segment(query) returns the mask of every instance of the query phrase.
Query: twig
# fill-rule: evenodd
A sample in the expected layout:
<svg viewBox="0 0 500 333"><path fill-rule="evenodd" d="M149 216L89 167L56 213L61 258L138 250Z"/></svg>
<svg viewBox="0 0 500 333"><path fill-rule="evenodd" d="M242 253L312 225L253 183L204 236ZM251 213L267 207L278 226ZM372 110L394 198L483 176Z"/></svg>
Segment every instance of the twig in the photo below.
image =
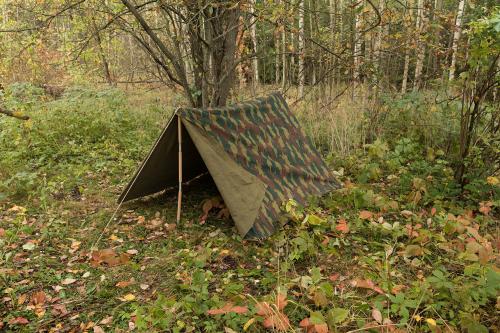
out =
<svg viewBox="0 0 500 333"><path fill-rule="evenodd" d="M22 120L28 120L31 118L28 116L24 115L17 112L12 111L5 109L4 108L0 106L0 113L12 117Z"/></svg>

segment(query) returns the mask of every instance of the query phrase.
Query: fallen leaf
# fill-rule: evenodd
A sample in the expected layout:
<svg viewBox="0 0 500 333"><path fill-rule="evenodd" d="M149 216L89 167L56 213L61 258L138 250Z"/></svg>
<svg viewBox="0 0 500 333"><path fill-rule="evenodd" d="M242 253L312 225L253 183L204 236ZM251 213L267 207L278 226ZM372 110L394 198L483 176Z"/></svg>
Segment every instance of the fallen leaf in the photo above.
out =
<svg viewBox="0 0 500 333"><path fill-rule="evenodd" d="M51 310L52 315L57 316L64 316L68 314L68 312L64 304L56 304L52 306L52 312Z"/></svg>
<svg viewBox="0 0 500 333"><path fill-rule="evenodd" d="M63 280L62 279L61 284L66 285L68 285L72 284L77 281L76 279L72 278L67 278Z"/></svg>
<svg viewBox="0 0 500 333"><path fill-rule="evenodd" d="M308 333L328 333L328 326L326 323L322 323L314 324L310 318L304 318L299 324L299 326L305 328L307 332Z"/></svg>
<svg viewBox="0 0 500 333"><path fill-rule="evenodd" d="M311 325L309 317L304 318L299 324L299 327L307 328Z"/></svg>
<svg viewBox="0 0 500 333"><path fill-rule="evenodd" d="M91 265L94 267L100 266L103 263L111 267L127 263L129 260L129 256L126 254L122 254L118 255L113 249L108 248L103 250L93 251L91 254Z"/></svg>
<svg viewBox="0 0 500 333"><path fill-rule="evenodd" d="M147 290L149 287L149 285L147 284L140 284L140 289L145 290Z"/></svg>
<svg viewBox="0 0 500 333"><path fill-rule="evenodd" d="M103 325L108 325L112 323L113 317L114 316L109 316L105 318L100 321L99 323Z"/></svg>
<svg viewBox="0 0 500 333"><path fill-rule="evenodd" d="M6 233L4 228L0 228L0 237L4 237Z"/></svg>
<svg viewBox="0 0 500 333"><path fill-rule="evenodd" d="M17 304L20 305L24 304L27 298L27 294L22 294L18 297Z"/></svg>
<svg viewBox="0 0 500 333"><path fill-rule="evenodd" d="M31 297L31 304L35 305L42 306L44 305L46 300L46 296L45 292L41 291L40 291L33 293L33 295Z"/></svg>
<svg viewBox="0 0 500 333"><path fill-rule="evenodd" d="M11 319L9 322L8 321L9 325L24 325L29 323L28 319L27 319L23 317L18 317Z"/></svg>
<svg viewBox="0 0 500 333"><path fill-rule="evenodd" d="M491 208L493 204L493 202L489 201L487 202L480 202L480 206L479 211L484 215L489 215Z"/></svg>
<svg viewBox="0 0 500 333"><path fill-rule="evenodd" d="M125 294L127 295L123 296L122 300L125 301L132 301L136 299L135 295L128 293L130 294Z"/></svg>
<svg viewBox="0 0 500 333"><path fill-rule="evenodd" d="M347 221L344 219L340 219L336 227L336 231L337 230L343 233L348 233L349 231L349 226L347 225Z"/></svg>
<svg viewBox="0 0 500 333"><path fill-rule="evenodd" d="M211 309L207 311L207 314L212 315L216 315L229 313L233 313L242 314L248 312L248 308L245 306L235 306L230 302L225 304L222 308L215 309Z"/></svg>
<svg viewBox="0 0 500 333"><path fill-rule="evenodd" d="M71 249L74 250L73 252L79 249L80 245L81 245L81 241L72 240L72 242L70 246Z"/></svg>
<svg viewBox="0 0 500 333"><path fill-rule="evenodd" d="M383 290L380 287L376 286L374 282L370 280L366 280L356 279L351 281L351 286L355 287L360 288L370 289L380 294L384 294Z"/></svg>
<svg viewBox="0 0 500 333"><path fill-rule="evenodd" d="M405 256L409 257L420 256L424 254L423 249L422 247L418 245L410 244L411 245L407 245L405 249Z"/></svg>
<svg viewBox="0 0 500 333"><path fill-rule="evenodd" d="M138 254L138 250L134 249L130 249L125 252L132 255L134 255Z"/></svg>
<svg viewBox="0 0 500 333"><path fill-rule="evenodd" d="M96 333L105 333L103 329L100 326L96 325L93 328L93 332Z"/></svg>
<svg viewBox="0 0 500 333"><path fill-rule="evenodd" d="M493 176L489 176L488 178L487 176L487 183L490 185L496 185L500 184L500 179L499 181L498 177Z"/></svg>
<svg viewBox="0 0 500 333"><path fill-rule="evenodd" d="M394 285L391 290L391 293L395 295L399 293L404 289L407 287L404 285Z"/></svg>
<svg viewBox="0 0 500 333"><path fill-rule="evenodd" d="M164 226L166 231L168 232L172 231L176 229L176 224L174 223L165 223Z"/></svg>
<svg viewBox="0 0 500 333"><path fill-rule="evenodd" d="M35 244L33 242L30 241L26 243L21 247L25 250L30 251L31 251L35 248Z"/></svg>
<svg viewBox="0 0 500 333"><path fill-rule="evenodd" d="M64 288L58 285L54 286L51 287L57 292L61 291L63 288L64 290Z"/></svg>
<svg viewBox="0 0 500 333"><path fill-rule="evenodd" d="M21 206L15 205L13 206L9 209L8 210L9 212L13 211L11 212L19 212L23 213L26 212L26 208Z"/></svg>
<svg viewBox="0 0 500 333"><path fill-rule="evenodd" d="M164 224L164 220L160 217L153 218L155 219L150 220L146 227L149 229L155 229L159 228Z"/></svg>
<svg viewBox="0 0 500 333"><path fill-rule="evenodd" d="M412 212L408 210L404 210L400 212L401 215L406 218L411 218L409 217L413 216L413 212Z"/></svg>
<svg viewBox="0 0 500 333"><path fill-rule="evenodd" d="M246 322L243 327L243 331L244 329L245 333L248 329L256 320L255 318L252 318Z"/></svg>
<svg viewBox="0 0 500 333"><path fill-rule="evenodd" d="M372 311L372 318L376 320L379 324L382 323L382 319L383 320L381 312L377 308L373 308Z"/></svg>
<svg viewBox="0 0 500 333"><path fill-rule="evenodd" d="M44 316L46 312L45 308L43 307L37 306L36 308L35 306L34 312L38 318L40 318Z"/></svg>
<svg viewBox="0 0 500 333"><path fill-rule="evenodd" d="M316 306L324 306L328 305L329 302L328 299L325 294L321 289L315 291L312 298Z"/></svg>
<svg viewBox="0 0 500 333"><path fill-rule="evenodd" d="M332 274L330 277L329 275L329 280L333 282L334 282L339 279L340 275L339 273L336 273Z"/></svg>
<svg viewBox="0 0 500 333"><path fill-rule="evenodd" d="M135 282L131 280L129 281L120 281L114 285L119 288L123 288L127 287Z"/></svg>
<svg viewBox="0 0 500 333"><path fill-rule="evenodd" d="M364 210L360 211L359 216L360 219L368 220L372 218L373 214L369 211Z"/></svg>
<svg viewBox="0 0 500 333"><path fill-rule="evenodd" d="M430 327L435 327L437 324L435 320L431 318L427 318L426 321Z"/></svg>

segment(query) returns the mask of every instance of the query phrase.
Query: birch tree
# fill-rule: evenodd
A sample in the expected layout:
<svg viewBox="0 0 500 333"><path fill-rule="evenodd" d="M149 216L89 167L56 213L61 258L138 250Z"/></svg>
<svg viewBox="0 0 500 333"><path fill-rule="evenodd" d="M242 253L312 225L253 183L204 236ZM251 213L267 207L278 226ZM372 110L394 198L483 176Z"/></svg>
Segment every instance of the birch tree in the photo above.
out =
<svg viewBox="0 0 500 333"><path fill-rule="evenodd" d="M252 59L253 81L254 89L259 85L259 76L258 59L257 55L258 51L257 42L257 20L255 14L255 0L250 0L250 31L253 49L255 54Z"/></svg>
<svg viewBox="0 0 500 333"><path fill-rule="evenodd" d="M456 61L458 49L458 46L461 34L462 28L462 19L464 12L465 4L465 0L460 0L459 3L456 17L455 26L453 37L452 48L451 58L451 62L449 70L449 81L453 80L455 76Z"/></svg>
<svg viewBox="0 0 500 333"><path fill-rule="evenodd" d="M361 29L362 25L362 16L363 2L361 1L358 6L354 7L354 34L353 32L354 37L353 62L353 81L359 82L360 78L360 70L362 59L361 61L362 41Z"/></svg>
<svg viewBox="0 0 500 333"><path fill-rule="evenodd" d="M298 93L300 99L304 96L305 74L305 39L304 41L305 33L304 18L305 14L304 7L304 0L299 0L299 20L298 29L299 27L298 36L298 49L299 53L298 66Z"/></svg>
<svg viewBox="0 0 500 333"><path fill-rule="evenodd" d="M402 94L406 93L409 73L410 59L410 44L411 42L409 36L407 36L405 45L404 50L404 61L402 81L401 88L401 92ZM403 22L407 22L407 26L411 26L411 9L409 13L405 13L403 20ZM406 8L410 8L412 7L412 0L408 0L406 4Z"/></svg>
<svg viewBox="0 0 500 333"><path fill-rule="evenodd" d="M425 56L426 48L425 44L423 40L425 31L426 21L425 13L424 0L418 0L417 5L416 25L417 35L417 42L415 70L413 89L414 91L418 91L420 88L423 68Z"/></svg>

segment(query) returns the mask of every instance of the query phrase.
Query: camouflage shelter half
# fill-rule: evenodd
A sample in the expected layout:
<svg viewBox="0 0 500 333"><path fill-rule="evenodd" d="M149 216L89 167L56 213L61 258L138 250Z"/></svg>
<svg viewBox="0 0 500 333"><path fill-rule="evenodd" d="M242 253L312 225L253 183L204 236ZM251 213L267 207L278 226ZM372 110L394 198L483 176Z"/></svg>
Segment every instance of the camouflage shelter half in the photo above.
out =
<svg viewBox="0 0 500 333"><path fill-rule="evenodd" d="M124 190L119 200L123 202L158 192L168 187L175 186L178 181L178 161L182 159L182 179L187 182L208 170L229 210L239 232L242 236L262 238L271 235L279 225L282 202L292 198L302 204L310 195L320 195L340 187L310 140L301 129L296 118L290 111L285 99L278 92L266 97L227 107L203 109L183 108L177 110L132 180ZM178 146L179 128L181 129L182 157L180 157Z"/></svg>

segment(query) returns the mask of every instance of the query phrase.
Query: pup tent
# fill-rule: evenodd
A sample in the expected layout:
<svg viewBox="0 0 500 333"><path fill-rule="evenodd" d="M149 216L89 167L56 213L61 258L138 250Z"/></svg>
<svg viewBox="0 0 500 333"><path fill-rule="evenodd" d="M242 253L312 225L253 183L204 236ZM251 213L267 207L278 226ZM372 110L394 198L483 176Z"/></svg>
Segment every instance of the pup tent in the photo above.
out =
<svg viewBox="0 0 500 333"><path fill-rule="evenodd" d="M180 213L181 185L183 181L188 181L208 171L215 183L242 237L255 238L263 238L272 234L279 225L282 203L291 198L302 204L311 195L321 195L339 187L339 183L334 178L310 140L300 128L299 123L291 112L284 98L278 93L274 93L270 96L227 107L202 109L182 108L177 110L161 134L147 157L121 195L118 201L123 202L156 193L179 183L179 195L178 218Z"/></svg>

